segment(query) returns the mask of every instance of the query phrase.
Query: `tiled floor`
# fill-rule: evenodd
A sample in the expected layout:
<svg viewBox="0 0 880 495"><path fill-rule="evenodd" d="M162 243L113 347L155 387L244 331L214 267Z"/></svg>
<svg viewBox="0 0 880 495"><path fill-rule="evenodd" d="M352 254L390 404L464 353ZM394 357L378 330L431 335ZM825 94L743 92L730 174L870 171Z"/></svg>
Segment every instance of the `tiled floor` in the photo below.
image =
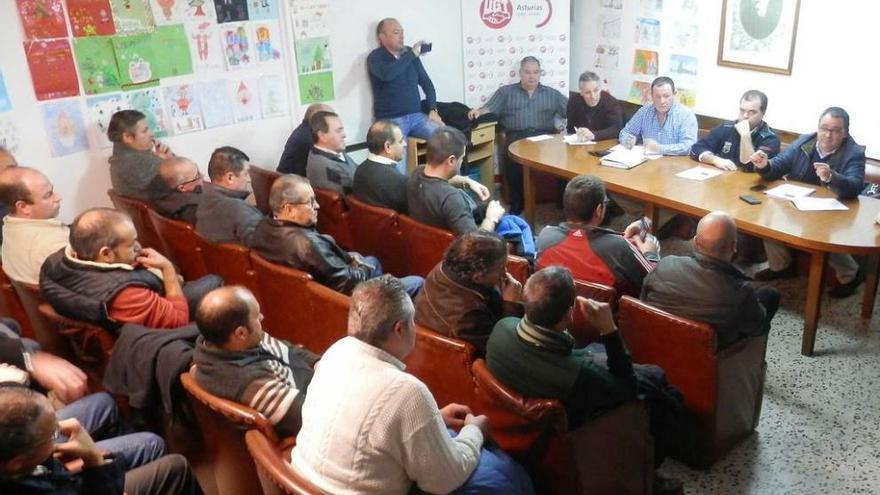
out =
<svg viewBox="0 0 880 495"><path fill-rule="evenodd" d="M783 292L781 307L774 320L767 352L768 367L761 420L756 433L708 470L698 471L668 459L660 471L683 480L686 494L880 494L880 324L877 313L869 322L860 318L862 291L842 301L824 297L814 356L810 358L800 355L806 278L797 278L772 284ZM540 205L537 216L539 225L558 222L561 213L549 205ZM691 248L687 241L665 241L662 246L663 254L684 254ZM618 228L625 226L626 221L620 217L612 224ZM748 267L750 272L762 266Z"/></svg>

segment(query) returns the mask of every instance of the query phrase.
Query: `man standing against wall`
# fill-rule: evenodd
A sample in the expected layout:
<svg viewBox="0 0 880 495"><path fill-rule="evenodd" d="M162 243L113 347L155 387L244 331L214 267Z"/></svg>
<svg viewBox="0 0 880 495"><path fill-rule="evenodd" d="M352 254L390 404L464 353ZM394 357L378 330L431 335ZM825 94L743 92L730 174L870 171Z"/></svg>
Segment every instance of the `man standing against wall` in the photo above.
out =
<svg viewBox="0 0 880 495"><path fill-rule="evenodd" d="M378 23L376 33L380 46L372 51L367 58L367 64L373 95L373 113L376 120L383 119L392 121L400 127L404 137L414 136L423 139L428 139L434 130L444 124L436 110L436 94L434 86L419 58L431 45L419 40L412 47L404 46L404 32L400 23L394 18L385 18ZM422 112L419 86L424 93L429 110L427 114Z"/></svg>

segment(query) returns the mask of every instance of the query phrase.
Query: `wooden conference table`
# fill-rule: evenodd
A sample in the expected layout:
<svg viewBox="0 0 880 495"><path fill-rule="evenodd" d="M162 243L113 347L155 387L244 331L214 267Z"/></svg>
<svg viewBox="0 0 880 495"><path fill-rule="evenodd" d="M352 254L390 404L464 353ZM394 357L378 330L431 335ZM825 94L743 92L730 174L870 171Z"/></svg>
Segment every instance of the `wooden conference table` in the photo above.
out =
<svg viewBox="0 0 880 495"><path fill-rule="evenodd" d="M608 191L641 201L646 204L646 214L656 221L658 207L700 218L712 210L723 210L732 215L740 231L762 238L775 241L810 254L810 259L801 354L808 356L813 354L820 309L827 253L845 253L868 256L869 261L861 316L868 319L872 314L877 286L878 258L880 254L880 228L873 220L880 211L880 200L863 197L843 202L850 208L845 211L800 211L789 201L771 198L762 193L750 192L750 187L763 182L772 187L785 181L766 182L754 173L730 172L701 181L679 178L675 174L696 166L696 162L687 157L664 157L646 162L630 170L601 166L598 158L590 155L589 151L604 150L616 144L616 140L602 141L594 145L566 145L559 134L549 139L534 142L524 139L511 144L509 151L511 157L524 167L525 219L534 226L535 183L532 179L534 173L545 173L567 180L581 174L591 174L602 178ZM751 194L763 201L761 205L750 205L739 199L742 194ZM815 197L834 197L833 192L817 186Z"/></svg>

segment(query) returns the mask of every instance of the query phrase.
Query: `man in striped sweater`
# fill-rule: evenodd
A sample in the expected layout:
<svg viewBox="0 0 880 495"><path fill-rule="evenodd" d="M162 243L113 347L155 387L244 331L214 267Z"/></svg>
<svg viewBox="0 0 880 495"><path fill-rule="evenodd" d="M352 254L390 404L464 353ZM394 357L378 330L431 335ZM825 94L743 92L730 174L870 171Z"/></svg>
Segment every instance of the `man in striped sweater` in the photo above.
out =
<svg viewBox="0 0 880 495"><path fill-rule="evenodd" d="M307 387L313 375L312 367L320 357L305 349L274 338L262 330L259 304L249 290L240 286L227 286L213 291L204 297L196 312L196 321L202 335L198 338L193 360L196 365L195 378L200 385L214 395L244 404L262 413L274 425L279 437L295 436L301 427L301 410Z"/></svg>

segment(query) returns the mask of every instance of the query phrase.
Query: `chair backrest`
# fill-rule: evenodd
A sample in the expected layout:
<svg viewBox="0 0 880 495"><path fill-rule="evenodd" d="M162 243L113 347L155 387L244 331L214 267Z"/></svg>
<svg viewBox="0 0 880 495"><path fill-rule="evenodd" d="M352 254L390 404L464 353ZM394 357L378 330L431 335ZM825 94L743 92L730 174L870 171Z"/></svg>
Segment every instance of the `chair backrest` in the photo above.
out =
<svg viewBox="0 0 880 495"><path fill-rule="evenodd" d="M508 255L507 259L506 270L518 281L524 285L531 273L531 266L526 258L514 255Z"/></svg>
<svg viewBox="0 0 880 495"><path fill-rule="evenodd" d="M164 217L153 209L148 209L148 216L156 232L163 242L166 254L178 267L186 280L194 280L208 274L200 248L195 238L196 234L194 229L189 223Z"/></svg>
<svg viewBox="0 0 880 495"><path fill-rule="evenodd" d="M75 356L69 343L39 311L38 307L45 302L38 286L21 282L9 280L16 293L34 332L34 339L39 342L43 350L52 353L69 360L73 360Z"/></svg>
<svg viewBox="0 0 880 495"><path fill-rule="evenodd" d="M264 319L264 326L275 337L299 343L300 330L314 324L313 319L326 317L312 313L310 295L306 285L312 278L308 273L268 261L252 250L250 256L259 289L259 299ZM320 350L305 345L315 352Z"/></svg>
<svg viewBox="0 0 880 495"><path fill-rule="evenodd" d="M242 285L249 288L259 299L259 289L257 285L256 276L252 266L249 249L241 245L229 243L215 243L207 240L195 231L194 239L199 248L207 272L220 276L223 280L225 285Z"/></svg>
<svg viewBox="0 0 880 495"><path fill-rule="evenodd" d="M345 198L337 192L329 190L314 188L317 201L320 207L318 213L317 228L319 232L326 234L331 235L340 246L346 249L354 249L354 242L349 223L349 213Z"/></svg>
<svg viewBox="0 0 880 495"><path fill-rule="evenodd" d="M410 275L406 271L407 267L406 250L399 222L399 216L397 212L391 209L370 205L350 195L345 198L349 208L349 222L354 244L353 249L364 255L373 255L381 260L384 272L399 276Z"/></svg>
<svg viewBox="0 0 880 495"><path fill-rule="evenodd" d="M275 180L283 174L276 171L269 170L252 164L249 170L251 178L251 183L255 198L257 208L261 210L264 214L270 214L269 203L269 198L271 187Z"/></svg>
<svg viewBox="0 0 880 495"><path fill-rule="evenodd" d="M111 189L106 192L115 208L129 214L138 234L139 243L143 246L152 248L165 254L166 249L162 239L156 231L149 217L148 211L152 209L148 203L142 200L121 195Z"/></svg>
<svg viewBox="0 0 880 495"><path fill-rule="evenodd" d="M575 279L575 286L576 294L582 297L608 303L612 306L612 311L616 313L618 306L618 295L615 288L598 283Z"/></svg>
<svg viewBox="0 0 880 495"><path fill-rule="evenodd" d="M190 371L182 374L180 378L182 385L190 400L199 425L220 495L233 494L259 493L261 487L253 460L248 454L244 441L244 431L257 429L274 444L278 442L272 425L262 414L247 406L215 396L200 386L194 378L195 365Z"/></svg>
<svg viewBox="0 0 880 495"><path fill-rule="evenodd" d="M102 380L116 341L116 336L104 328L85 322L68 318L58 314L48 303L42 303L36 308L40 314L55 331L58 335L63 336L73 351L77 363L86 371L93 383L100 384Z"/></svg>
<svg viewBox="0 0 880 495"><path fill-rule="evenodd" d="M536 448L544 448L550 437L563 434L567 429L567 420L565 410L561 401L553 399L527 399L497 380L489 370L484 359L477 359L472 366L476 389L477 402L471 406L476 412L489 416L493 439L506 451L517 454L524 454Z"/></svg>
<svg viewBox="0 0 880 495"><path fill-rule="evenodd" d="M289 449L274 444L263 434L257 430L250 430L245 435L246 445L257 467L260 481L264 495L321 495L325 493L299 474L290 463Z"/></svg>
<svg viewBox="0 0 880 495"><path fill-rule="evenodd" d="M309 280L306 284L311 309L309 314L317 316L297 328L295 342L321 355L336 341L346 336L350 301L350 297L324 286L313 280Z"/></svg>
<svg viewBox="0 0 880 495"><path fill-rule="evenodd" d="M418 222L406 215L399 215L399 221L404 243L408 265L408 274L425 277L442 259L446 248L451 244L455 237L452 232L444 230Z"/></svg>
<svg viewBox="0 0 880 495"><path fill-rule="evenodd" d="M0 315L10 318L16 321L21 329L21 336L28 338L35 339L36 335L34 329L14 287L12 285L10 280L0 265Z"/></svg>
<svg viewBox="0 0 880 495"><path fill-rule="evenodd" d="M439 406L443 407L452 402L469 405L475 401L475 395L473 378L471 367L476 358L476 350L473 345L465 341L446 336L416 324L416 345L405 361L406 371L417 377L428 386Z"/></svg>

